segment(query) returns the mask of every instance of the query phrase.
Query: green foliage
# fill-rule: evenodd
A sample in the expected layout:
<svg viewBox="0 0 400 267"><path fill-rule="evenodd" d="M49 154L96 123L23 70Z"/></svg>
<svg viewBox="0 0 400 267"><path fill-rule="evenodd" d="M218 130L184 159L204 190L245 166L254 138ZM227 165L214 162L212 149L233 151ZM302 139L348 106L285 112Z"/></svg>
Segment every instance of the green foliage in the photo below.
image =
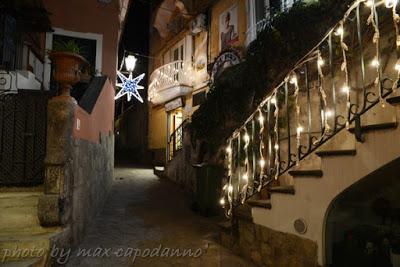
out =
<svg viewBox="0 0 400 267"><path fill-rule="evenodd" d="M80 55L79 54L81 53L81 49L82 49L75 41L71 40L70 40L66 42L62 41L55 41L53 45L53 51L64 52L68 52L76 54Z"/></svg>
<svg viewBox="0 0 400 267"><path fill-rule="evenodd" d="M211 153L226 141L235 129L241 126L248 117L256 108L262 100L276 85L280 83L291 68L323 38L324 34L340 20L352 1L348 0L339 1L335 0L321 0L321 1L305 3L301 2L296 3L289 11L277 15L269 27L259 33L256 40L252 42L248 48L243 62L224 71L211 86L207 99L193 115L190 127L192 138L199 139L207 142Z"/></svg>

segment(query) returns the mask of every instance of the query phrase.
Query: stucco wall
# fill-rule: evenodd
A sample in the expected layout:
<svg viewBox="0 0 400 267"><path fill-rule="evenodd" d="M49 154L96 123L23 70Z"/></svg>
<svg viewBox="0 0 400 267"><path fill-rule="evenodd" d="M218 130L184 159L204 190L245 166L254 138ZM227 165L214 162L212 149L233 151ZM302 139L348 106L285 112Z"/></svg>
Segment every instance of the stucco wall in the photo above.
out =
<svg viewBox="0 0 400 267"><path fill-rule="evenodd" d="M149 110L149 131L148 135L149 145L149 149L153 150L156 149L162 149L166 147L167 133L167 115L163 106L159 106L161 107L157 107L151 108Z"/></svg>
<svg viewBox="0 0 400 267"><path fill-rule="evenodd" d="M82 139L97 143L99 143L100 139L99 133L108 134L113 131L114 113L115 104L114 97L115 92L113 87L108 79L107 79L92 111L90 114L81 107L79 105L75 110L75 118L74 123L73 134L74 138Z"/></svg>
<svg viewBox="0 0 400 267"><path fill-rule="evenodd" d="M355 143L353 135L354 146L357 152L356 156L344 156L326 157L322 158L321 167L323 174L322 179L294 179L295 195L273 194L271 198L272 210L256 208L251 209L255 223L280 231L298 235L293 227L293 223L297 218L302 218L308 223L308 231L302 236L318 243L318 259L320 264L323 264L324 258L324 245L325 217L332 201L342 192L348 187L382 166L398 158L400 154L400 144L397 140L400 133L400 128L389 130L385 130L369 132L364 143ZM384 110L379 106L366 113L373 117L373 114L388 113L397 118L400 116L400 110L387 106Z"/></svg>
<svg viewBox="0 0 400 267"><path fill-rule="evenodd" d="M65 30L87 33L103 34L102 68L103 74L109 76L111 81L115 81L116 77L117 59L117 55L119 38L118 36L120 28L118 4L113 1L109 4L102 4L96 0L74 0L64 1L44 0L44 4L47 11L51 14L50 17L52 27L61 28Z"/></svg>
<svg viewBox="0 0 400 267"><path fill-rule="evenodd" d="M244 47L245 42L246 38L247 25L246 4L246 0L221 0L214 5L212 9L211 21L210 38L210 60L212 61L219 55L220 51L220 32L219 27L220 15L232 6L237 5L238 9L237 11L238 23L238 30L239 40L235 46Z"/></svg>

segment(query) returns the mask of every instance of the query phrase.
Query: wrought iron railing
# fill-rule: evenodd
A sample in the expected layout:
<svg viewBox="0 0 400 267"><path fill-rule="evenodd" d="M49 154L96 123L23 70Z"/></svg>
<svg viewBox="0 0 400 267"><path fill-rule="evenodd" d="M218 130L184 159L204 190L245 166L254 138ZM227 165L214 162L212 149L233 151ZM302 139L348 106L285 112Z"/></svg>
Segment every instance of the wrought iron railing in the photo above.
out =
<svg viewBox="0 0 400 267"><path fill-rule="evenodd" d="M168 161L172 160L177 152L181 150L183 146L183 140L184 128L186 125L188 121L188 119L187 119L182 122L168 138L167 151Z"/></svg>
<svg viewBox="0 0 400 267"><path fill-rule="evenodd" d="M149 94L149 101L153 102L161 92L167 89L178 86L193 86L193 70L191 62L187 61L178 60L167 64L157 69L152 73L150 77Z"/></svg>
<svg viewBox="0 0 400 267"><path fill-rule="evenodd" d="M225 207L228 217L232 212L232 208L244 202L301 161L342 130L353 128L358 141L362 141L361 135L360 116L379 103L385 108L385 98L399 87L400 67L400 56L398 52L400 47L399 25L400 21L396 8L397 1L370 1L359 0L352 5L338 24L328 32L321 42L300 61L277 87L273 89L241 127L234 132L227 142L226 154L227 178L222 192L221 205Z"/></svg>

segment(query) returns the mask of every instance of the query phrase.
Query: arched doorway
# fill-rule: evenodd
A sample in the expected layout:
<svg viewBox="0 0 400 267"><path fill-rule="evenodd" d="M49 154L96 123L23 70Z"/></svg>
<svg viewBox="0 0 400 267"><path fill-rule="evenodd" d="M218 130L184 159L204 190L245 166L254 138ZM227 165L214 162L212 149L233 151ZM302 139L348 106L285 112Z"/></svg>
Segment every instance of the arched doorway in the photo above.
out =
<svg viewBox="0 0 400 267"><path fill-rule="evenodd" d="M325 237L325 243L326 267L370 267L387 267L391 266L396 267L400 267L400 158L390 163L362 179L343 192L332 202L326 218Z"/></svg>

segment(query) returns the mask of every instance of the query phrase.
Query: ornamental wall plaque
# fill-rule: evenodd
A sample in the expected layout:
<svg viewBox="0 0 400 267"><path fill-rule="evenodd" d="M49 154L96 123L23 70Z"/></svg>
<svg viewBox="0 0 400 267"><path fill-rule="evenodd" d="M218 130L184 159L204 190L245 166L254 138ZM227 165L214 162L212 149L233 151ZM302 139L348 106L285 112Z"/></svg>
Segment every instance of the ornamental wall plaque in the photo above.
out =
<svg viewBox="0 0 400 267"><path fill-rule="evenodd" d="M211 83L213 83L215 79L216 78L226 69L232 66L239 64L241 60L240 57L239 52L235 50L227 50L229 51L222 52L216 59L213 65L211 73Z"/></svg>

